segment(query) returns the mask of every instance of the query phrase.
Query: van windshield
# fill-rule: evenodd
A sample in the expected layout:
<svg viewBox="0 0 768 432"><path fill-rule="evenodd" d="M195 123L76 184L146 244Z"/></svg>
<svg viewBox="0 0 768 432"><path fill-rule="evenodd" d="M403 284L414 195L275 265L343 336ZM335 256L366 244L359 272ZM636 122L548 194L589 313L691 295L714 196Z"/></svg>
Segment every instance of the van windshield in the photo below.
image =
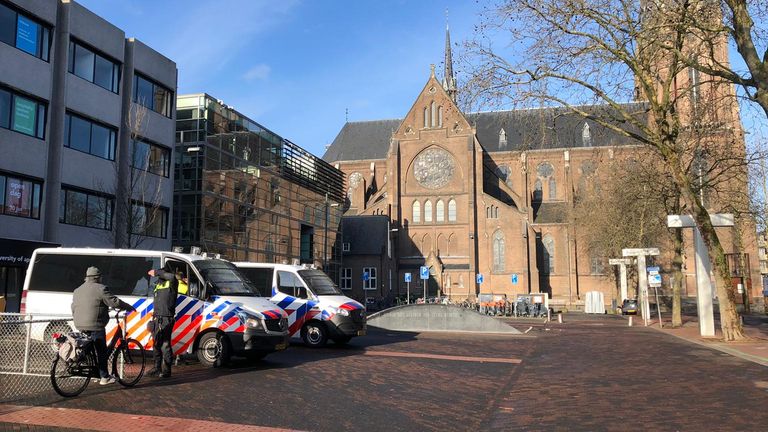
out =
<svg viewBox="0 0 768 432"><path fill-rule="evenodd" d="M259 292L248 279L241 274L234 265L226 261L213 259L202 260L194 261L194 265L200 270L203 278L213 286L214 292L208 294L230 296L260 296Z"/></svg>
<svg viewBox="0 0 768 432"><path fill-rule="evenodd" d="M309 288L313 291L315 295L344 295L329 277L322 271L314 269L309 269L307 270L299 270L298 272L301 277Z"/></svg>

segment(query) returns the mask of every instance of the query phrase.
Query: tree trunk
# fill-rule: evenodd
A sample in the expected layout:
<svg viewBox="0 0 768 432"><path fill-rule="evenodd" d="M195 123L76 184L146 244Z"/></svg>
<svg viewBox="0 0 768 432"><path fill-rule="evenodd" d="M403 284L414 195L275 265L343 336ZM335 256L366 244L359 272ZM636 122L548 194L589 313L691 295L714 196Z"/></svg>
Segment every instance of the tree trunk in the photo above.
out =
<svg viewBox="0 0 768 432"><path fill-rule="evenodd" d="M672 327L674 328L682 326L681 308L681 294L683 285L685 282L684 275L682 271L683 261L682 253L683 251L683 233L682 229L674 229L673 239L674 247L674 255L672 265L673 269L672 274L674 281L672 285L672 294L673 298L672 313Z"/></svg>
<svg viewBox="0 0 768 432"><path fill-rule="evenodd" d="M703 239L707 247L714 270L716 281L716 289L719 305L721 327L724 341L728 342L746 339L739 314L736 309L735 293L731 286L730 275L724 251L710 219L709 213L696 202L695 210L695 218Z"/></svg>

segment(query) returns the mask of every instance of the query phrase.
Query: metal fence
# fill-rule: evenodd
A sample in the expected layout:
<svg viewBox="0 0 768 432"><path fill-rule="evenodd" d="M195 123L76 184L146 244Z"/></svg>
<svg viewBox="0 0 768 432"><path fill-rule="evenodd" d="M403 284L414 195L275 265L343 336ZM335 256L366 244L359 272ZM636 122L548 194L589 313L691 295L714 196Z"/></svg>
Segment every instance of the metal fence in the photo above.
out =
<svg viewBox="0 0 768 432"><path fill-rule="evenodd" d="M55 396L50 380L51 363L56 353L50 334L70 332L72 316L56 316L48 315L36 318L33 314L22 314L0 313L0 403L15 402L24 402L31 403L43 401Z"/></svg>

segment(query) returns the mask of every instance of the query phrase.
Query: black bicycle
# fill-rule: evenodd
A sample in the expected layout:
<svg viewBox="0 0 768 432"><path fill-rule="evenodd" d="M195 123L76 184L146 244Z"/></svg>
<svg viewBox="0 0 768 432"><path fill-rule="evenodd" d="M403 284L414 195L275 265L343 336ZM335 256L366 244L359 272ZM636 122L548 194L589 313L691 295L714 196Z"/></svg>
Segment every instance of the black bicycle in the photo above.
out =
<svg viewBox="0 0 768 432"><path fill-rule="evenodd" d="M50 376L53 388L60 395L64 397L73 397L78 395L86 389L91 380L100 378L95 346L91 338L85 337L81 347L77 348L74 354L63 358L58 349L52 364ZM126 319L127 313L119 312L113 317L117 322L117 329L107 348L111 373L122 386L131 387L137 384L143 375L146 362L146 351L139 341L125 337ZM68 341L67 335L58 335L54 336L54 346L58 348ZM70 333L70 337L77 339L78 333Z"/></svg>

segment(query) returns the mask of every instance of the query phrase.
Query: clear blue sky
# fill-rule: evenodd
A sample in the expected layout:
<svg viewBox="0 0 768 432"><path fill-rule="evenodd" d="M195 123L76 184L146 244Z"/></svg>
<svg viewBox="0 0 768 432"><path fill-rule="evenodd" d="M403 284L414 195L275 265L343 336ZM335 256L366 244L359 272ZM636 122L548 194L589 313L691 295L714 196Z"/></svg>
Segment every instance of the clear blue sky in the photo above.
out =
<svg viewBox="0 0 768 432"><path fill-rule="evenodd" d="M178 94L207 92L276 133L319 156L344 125L346 108L350 121L401 118L405 115L429 76L432 62L442 72L447 8L453 42L460 42L470 36L477 19L478 6L472 1L449 0L438 2L423 0L375 1L370 0L167 0L77 0L84 6L125 31L127 37L134 37L178 63Z"/></svg>

